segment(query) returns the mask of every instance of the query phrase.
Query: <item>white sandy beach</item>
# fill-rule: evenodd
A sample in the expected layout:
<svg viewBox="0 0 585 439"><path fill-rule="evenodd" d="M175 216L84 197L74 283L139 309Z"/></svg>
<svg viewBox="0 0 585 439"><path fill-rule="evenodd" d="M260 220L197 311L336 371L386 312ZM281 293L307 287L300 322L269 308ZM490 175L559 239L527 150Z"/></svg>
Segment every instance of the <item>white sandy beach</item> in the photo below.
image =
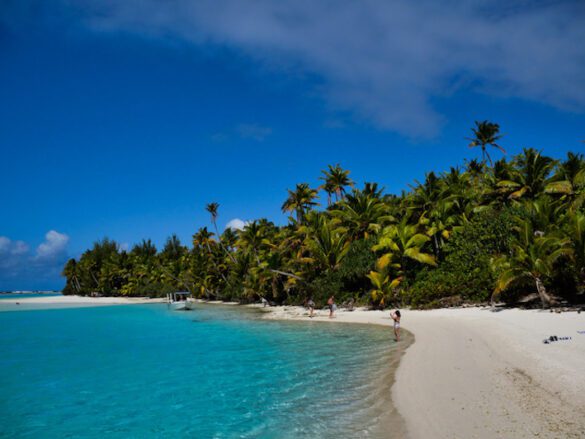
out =
<svg viewBox="0 0 585 439"><path fill-rule="evenodd" d="M405 421L409 435L412 439L445 438L585 438L585 335L577 332L585 330L585 313L568 312L560 314L535 310L504 310L494 313L490 309L467 308L426 311L402 311L402 327L415 335L415 343L408 348L398 368L392 396L395 404ZM391 326L389 312L358 310L349 313L339 309L336 319L328 319L326 310L313 320L328 322L370 323ZM309 320L304 309L297 307L273 307L266 318ZM552 335L572 338L545 345L542 340ZM394 335L389 327L389 337Z"/></svg>
<svg viewBox="0 0 585 439"><path fill-rule="evenodd" d="M3 299L0 303L2 310L25 309L32 307L38 308L44 305L51 308L68 307L83 307L104 306L151 303L164 302L163 298L157 299L153 299L142 297L106 297L68 296L54 296L48 295L45 297L20 297L16 294L12 297Z"/></svg>

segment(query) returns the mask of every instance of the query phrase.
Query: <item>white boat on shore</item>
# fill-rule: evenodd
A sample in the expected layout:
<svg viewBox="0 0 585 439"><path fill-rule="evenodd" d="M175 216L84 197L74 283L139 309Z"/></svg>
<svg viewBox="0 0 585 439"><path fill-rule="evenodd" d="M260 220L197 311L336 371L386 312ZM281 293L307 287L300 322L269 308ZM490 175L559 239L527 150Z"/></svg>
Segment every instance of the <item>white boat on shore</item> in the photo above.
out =
<svg viewBox="0 0 585 439"><path fill-rule="evenodd" d="M186 291L176 292L167 294L167 298L168 302L170 308L174 310L189 310L194 308L194 301L192 297L190 292Z"/></svg>

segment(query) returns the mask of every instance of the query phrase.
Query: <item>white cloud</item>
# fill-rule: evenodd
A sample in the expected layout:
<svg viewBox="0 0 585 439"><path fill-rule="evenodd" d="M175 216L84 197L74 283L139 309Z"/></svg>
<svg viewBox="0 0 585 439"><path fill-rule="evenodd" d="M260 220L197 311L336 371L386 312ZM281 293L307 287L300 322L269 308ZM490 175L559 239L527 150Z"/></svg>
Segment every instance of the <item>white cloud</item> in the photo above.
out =
<svg viewBox="0 0 585 439"><path fill-rule="evenodd" d="M2 236L0 236L0 254L1 254L5 252L9 249L11 244L11 240L9 238Z"/></svg>
<svg viewBox="0 0 585 439"><path fill-rule="evenodd" d="M239 230L243 230L245 227L249 222L248 221L244 221L238 218L235 218L231 220L226 224L225 229Z"/></svg>
<svg viewBox="0 0 585 439"><path fill-rule="evenodd" d="M62 234L54 230L50 230L45 236L45 242L41 243L37 248L36 253L37 258L41 259L44 258L53 258L62 255L66 249L67 243L68 245L69 238L66 234Z"/></svg>
<svg viewBox="0 0 585 439"><path fill-rule="evenodd" d="M75 3L95 31L129 31L162 38L174 36L198 45L213 45L234 49L255 59L272 69L288 69L320 79L317 91L337 110L347 110L379 127L415 137L436 135L444 120L433 102L462 90L530 100L566 110L581 112L585 110L585 45L577 42L585 40L585 3L578 1L503 0L490 2L483 0L380 0L317 2L308 0L243 2L239 0L176 0L172 2L153 0L86 0Z"/></svg>
<svg viewBox="0 0 585 439"><path fill-rule="evenodd" d="M21 241L15 241L13 246L12 253L16 255L20 255L25 254L29 251L29 247L25 242Z"/></svg>
<svg viewBox="0 0 585 439"><path fill-rule="evenodd" d="M37 247L35 253L31 252L30 247L26 242L20 240L12 241L9 237L0 236L0 290L26 289L32 286L44 288L48 286L53 287L62 283L61 272L68 257L67 246L70 237L51 229L45 236L45 240Z"/></svg>
<svg viewBox="0 0 585 439"><path fill-rule="evenodd" d="M0 255L21 255L27 253L29 250L29 246L24 242L19 240L13 241L6 237L0 235Z"/></svg>

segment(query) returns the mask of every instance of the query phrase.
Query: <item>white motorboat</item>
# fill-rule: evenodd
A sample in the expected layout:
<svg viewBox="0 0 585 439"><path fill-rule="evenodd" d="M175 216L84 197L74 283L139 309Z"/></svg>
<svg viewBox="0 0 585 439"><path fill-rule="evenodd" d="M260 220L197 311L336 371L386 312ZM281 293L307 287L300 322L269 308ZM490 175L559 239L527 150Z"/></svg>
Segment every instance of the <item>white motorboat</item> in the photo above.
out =
<svg viewBox="0 0 585 439"><path fill-rule="evenodd" d="M193 305L194 303L191 297L191 293L187 291L183 291L181 292L176 292L167 294L167 298L169 306L174 310L184 310L193 309Z"/></svg>

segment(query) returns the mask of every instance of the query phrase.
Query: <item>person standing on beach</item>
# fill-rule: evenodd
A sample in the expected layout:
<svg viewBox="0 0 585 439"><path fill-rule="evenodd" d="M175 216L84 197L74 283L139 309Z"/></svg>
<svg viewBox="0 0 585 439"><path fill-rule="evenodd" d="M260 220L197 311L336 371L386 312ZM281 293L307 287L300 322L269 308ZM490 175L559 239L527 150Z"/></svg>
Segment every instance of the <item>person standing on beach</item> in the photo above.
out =
<svg viewBox="0 0 585 439"><path fill-rule="evenodd" d="M311 317L311 319L314 315L314 310L315 304L312 297L311 296L307 302L307 306L309 309L309 317Z"/></svg>
<svg viewBox="0 0 585 439"><path fill-rule="evenodd" d="M333 318L334 316L335 309L336 307L334 299L334 295L332 295L328 300L328 302L327 303L330 311L329 318Z"/></svg>
<svg viewBox="0 0 585 439"><path fill-rule="evenodd" d="M401 314L399 310L395 310L397 311L391 313L391 317L394 321L394 328L395 340L398 341L400 340L400 324Z"/></svg>

